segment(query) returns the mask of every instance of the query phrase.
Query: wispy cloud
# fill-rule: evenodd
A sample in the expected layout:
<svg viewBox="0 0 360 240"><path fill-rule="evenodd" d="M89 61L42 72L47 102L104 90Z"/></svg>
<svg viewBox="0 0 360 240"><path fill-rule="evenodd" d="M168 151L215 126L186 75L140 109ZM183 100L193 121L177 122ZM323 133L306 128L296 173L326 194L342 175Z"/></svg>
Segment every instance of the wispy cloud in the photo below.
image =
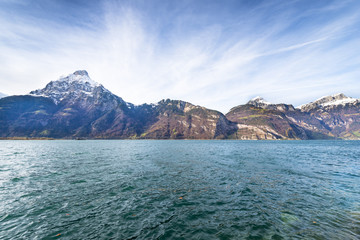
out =
<svg viewBox="0 0 360 240"><path fill-rule="evenodd" d="M10 94L22 94L44 86L48 81L78 69L87 69L92 78L128 101L137 104L148 102L156 102L163 98L181 99L225 112L233 106L245 103L249 98L260 95L273 102L288 102L298 105L327 94L343 92L358 98L360 72L357 68L360 62L358 54L360 33L357 27L360 22L360 17L356 11L360 4L355 1L334 1L325 5L307 2L299 6L299 1L289 1L286 5L279 1L265 2L261 4L248 5L248 1L228 2L224 4L211 4L187 2L171 3L167 1L156 1L151 4L140 1L109 1L100 5L88 5L82 9L72 9L72 6L64 6L57 2L52 5L27 6L28 12L18 3L3 3L3 7L0 11L0 62L2 66L0 73L1 91ZM55 16L43 12L49 8L62 13ZM70 14L63 10L70 7Z"/></svg>

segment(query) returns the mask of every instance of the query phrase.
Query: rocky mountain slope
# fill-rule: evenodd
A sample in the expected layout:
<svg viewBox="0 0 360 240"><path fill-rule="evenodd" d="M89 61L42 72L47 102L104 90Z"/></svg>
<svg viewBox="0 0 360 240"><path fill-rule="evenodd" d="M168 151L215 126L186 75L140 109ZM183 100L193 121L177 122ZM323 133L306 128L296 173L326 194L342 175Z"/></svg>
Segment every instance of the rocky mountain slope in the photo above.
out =
<svg viewBox="0 0 360 240"><path fill-rule="evenodd" d="M229 120L243 125L256 127L253 132L252 139L346 139L360 139L360 103L359 99L348 97L343 94L337 94L335 95L323 97L315 101L296 108L288 104L272 104L259 97L250 100L247 104L238 106L232 109L225 115ZM249 132L244 135L249 135Z"/></svg>
<svg viewBox="0 0 360 240"><path fill-rule="evenodd" d="M303 115L299 110L295 109L292 105L284 104L273 104L266 101L262 98L258 97L249 101L247 104L238 106L231 109L226 115L229 120L238 124L239 131L239 135L246 139L328 139L333 137L327 135L326 133L318 132L316 130L307 128L297 123L295 119ZM249 132L248 126L252 126Z"/></svg>
<svg viewBox="0 0 360 240"><path fill-rule="evenodd" d="M311 124L309 120L313 118L317 119L328 131L330 136L334 136L339 138L348 139L360 139L360 99L348 97L343 94L337 94L335 95L323 97L315 101L308 104L303 105L299 107L301 111L306 114L311 116L311 118L305 118L301 120L305 124Z"/></svg>
<svg viewBox="0 0 360 240"><path fill-rule="evenodd" d="M355 98L348 97L341 93L339 93L334 95L322 97L315 101L308 104L305 104L298 107L299 108L304 112L310 112L315 110L319 110L321 109L327 111L335 108L342 107L346 107L358 105L360 102L360 100Z"/></svg>
<svg viewBox="0 0 360 240"><path fill-rule="evenodd" d="M22 137L37 138L105 138L128 139L280 139L360 139L360 99L349 98L342 94L325 97L295 109L291 104L272 104L259 97L252 99L246 104L232 108L226 115L219 112L178 100L163 100L155 104L145 104L136 106L115 95L98 83L93 81L85 70L80 70L54 81L49 82L44 88L33 91L28 95L18 96L11 96L0 99L0 138Z"/></svg>
<svg viewBox="0 0 360 240"><path fill-rule="evenodd" d="M152 125L151 123L140 137L142 138L159 139L184 139L182 138L191 139L223 139L230 135L237 130L236 129L235 125L228 120L226 118L223 114L217 111L207 109L203 107L194 105L183 101L166 99L161 101L157 104L152 106L152 114L153 118Z"/></svg>

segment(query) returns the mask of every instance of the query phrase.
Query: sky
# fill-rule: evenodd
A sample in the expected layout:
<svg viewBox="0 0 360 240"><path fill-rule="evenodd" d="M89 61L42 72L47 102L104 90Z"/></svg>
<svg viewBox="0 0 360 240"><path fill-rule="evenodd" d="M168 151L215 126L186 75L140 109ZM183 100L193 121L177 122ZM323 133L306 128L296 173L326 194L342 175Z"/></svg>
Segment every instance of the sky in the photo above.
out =
<svg viewBox="0 0 360 240"><path fill-rule="evenodd" d="M360 98L360 1L356 0L217 0L161 0L111 0L107 1L65 0L0 0L0 92L10 95L25 94L35 89L42 88L50 81L82 69L87 70L91 78L128 102L136 104L154 103L166 98L182 100L226 113L230 108L245 103L253 97L260 96L273 103L290 103L296 106L313 101L323 96L339 93Z"/></svg>

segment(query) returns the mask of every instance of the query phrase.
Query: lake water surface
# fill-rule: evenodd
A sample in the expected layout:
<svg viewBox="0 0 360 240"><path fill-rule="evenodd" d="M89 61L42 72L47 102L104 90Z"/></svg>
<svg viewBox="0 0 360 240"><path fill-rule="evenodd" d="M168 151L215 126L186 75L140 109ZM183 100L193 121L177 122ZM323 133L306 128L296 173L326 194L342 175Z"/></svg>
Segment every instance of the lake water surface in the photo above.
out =
<svg viewBox="0 0 360 240"><path fill-rule="evenodd" d="M360 141L187 141L137 140L133 141L115 140L89 140L83 141L60 140L56 141L0 141L0 239L360 239Z"/></svg>

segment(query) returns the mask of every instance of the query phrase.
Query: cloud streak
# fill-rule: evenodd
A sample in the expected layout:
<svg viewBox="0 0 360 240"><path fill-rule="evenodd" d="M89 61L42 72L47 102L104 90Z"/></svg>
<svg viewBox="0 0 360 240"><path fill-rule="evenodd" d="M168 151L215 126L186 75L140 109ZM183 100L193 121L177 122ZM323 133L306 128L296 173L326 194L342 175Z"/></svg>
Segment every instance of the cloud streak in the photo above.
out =
<svg viewBox="0 0 360 240"><path fill-rule="evenodd" d="M289 1L286 5L276 1L249 5L247 1L228 1L223 4L181 1L175 4L164 1L155 1L150 5L140 1L108 1L104 4L85 5L83 9L72 9L73 6L64 6L57 2L52 5L39 4L37 9L16 2L2 3L0 15L0 62L2 66L0 73L1 91L10 94L22 94L43 86L49 81L79 69L87 69L91 77L127 101L139 104L146 102L156 102L163 98L180 99L225 112L234 106L245 103L249 98L260 95L274 102L288 102L299 105L325 95L340 92L356 97L360 97L358 80L360 76L359 66L360 58L357 53L360 49L359 43L360 34L357 28L360 18L355 10L360 4L355 1L334 1L330 4L317 4L305 1L300 7L298 1ZM44 13L48 8L57 13L55 17ZM31 9L25 14L23 8ZM74 6L83 6L83 2L78 4Z"/></svg>

